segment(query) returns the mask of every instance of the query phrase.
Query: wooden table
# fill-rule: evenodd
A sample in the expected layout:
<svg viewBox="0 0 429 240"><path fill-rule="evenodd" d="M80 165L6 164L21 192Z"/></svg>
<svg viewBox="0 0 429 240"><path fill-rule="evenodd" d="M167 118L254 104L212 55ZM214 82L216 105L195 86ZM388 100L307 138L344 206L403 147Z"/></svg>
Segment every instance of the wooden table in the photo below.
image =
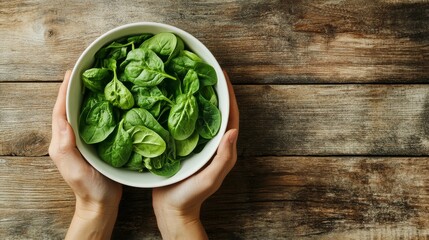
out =
<svg viewBox="0 0 429 240"><path fill-rule="evenodd" d="M211 239L427 239L429 235L429 73L429 3L424 0L338 1L250 1L246 0L236 1L103 1L8 0L0 3L0 239L63 239L73 213L74 197L47 154L51 133L51 112L64 72L72 67L83 50L97 37L111 28L131 22L154 21L171 24L190 32L206 44L229 74L235 88L241 114L238 163L221 188L203 207L202 219ZM126 187L113 239L159 239L151 202L151 190Z"/></svg>

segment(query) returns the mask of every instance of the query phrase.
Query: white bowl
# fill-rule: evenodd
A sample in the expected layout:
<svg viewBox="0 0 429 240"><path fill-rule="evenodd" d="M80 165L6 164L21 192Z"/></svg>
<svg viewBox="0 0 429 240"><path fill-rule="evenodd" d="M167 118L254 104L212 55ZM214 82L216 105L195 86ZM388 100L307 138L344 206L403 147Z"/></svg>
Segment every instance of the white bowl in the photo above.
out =
<svg viewBox="0 0 429 240"><path fill-rule="evenodd" d="M221 139L225 132L229 115L229 96L226 81L222 70L219 64L211 52L197 39L190 34L176 27L165 24L150 22L140 22L125 25L112 29L99 37L86 48L76 63L73 69L67 91L66 106L66 111L68 120L75 132L77 147L83 156L94 168L107 177L122 184L135 187L150 188L164 186L176 183L192 175L205 165L212 157L216 151ZM182 162L181 169L173 176L168 178L155 175L149 172L142 173L119 168L115 168L109 165L100 159L94 147L83 142L79 136L78 125L78 121L81 103L83 98L82 92L83 84L81 80L81 76L84 71L92 66L95 53L103 46L121 37L143 33L151 33L155 34L161 32L171 32L182 38L187 48L199 55L204 61L214 67L218 78L218 82L215 86L219 100L219 107L222 117L222 122L219 132L205 147L200 153L193 155Z"/></svg>

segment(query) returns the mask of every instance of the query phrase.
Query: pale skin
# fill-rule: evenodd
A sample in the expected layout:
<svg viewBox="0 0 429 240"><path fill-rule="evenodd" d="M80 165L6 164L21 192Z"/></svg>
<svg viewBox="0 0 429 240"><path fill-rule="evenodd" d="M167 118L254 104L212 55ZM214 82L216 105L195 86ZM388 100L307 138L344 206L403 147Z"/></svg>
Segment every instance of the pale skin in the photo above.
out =
<svg viewBox="0 0 429 240"><path fill-rule="evenodd" d="M69 228L66 235L66 239L110 239L118 212L118 208L122 194L122 185L107 178L102 175L86 162L76 147L74 133L66 118L65 108L66 104L65 100L67 87L71 71L67 71L59 91L58 97L53 110L52 119L52 139L49 148L49 153L60 173L75 195L76 201L75 212ZM202 203L210 196L218 190L226 176L236 163L237 157L236 145L239 126L239 113L234 91L226 73L227 80L230 97L230 116L226 133L222 139L216 154L206 167L192 176L178 183L169 186L153 189L152 200L157 223L163 239L208 239L207 235L200 219L200 211Z"/></svg>

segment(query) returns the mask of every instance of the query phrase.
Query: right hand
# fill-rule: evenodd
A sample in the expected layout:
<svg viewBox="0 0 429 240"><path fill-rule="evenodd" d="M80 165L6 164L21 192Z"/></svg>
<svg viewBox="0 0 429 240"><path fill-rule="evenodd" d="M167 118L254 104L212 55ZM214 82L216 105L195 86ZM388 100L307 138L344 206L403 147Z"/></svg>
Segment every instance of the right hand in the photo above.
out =
<svg viewBox="0 0 429 240"><path fill-rule="evenodd" d="M207 238L199 218L201 205L206 199L218 190L227 174L228 174L235 164L237 159L237 150L236 145L238 136L239 122L239 112L233 88L226 73L224 74L227 80L230 99L230 112L227 130L221 141L216 154L208 166L194 175L178 183L168 186L153 189L153 205L157 220L158 226L164 239L178 238L189 239L203 239Z"/></svg>

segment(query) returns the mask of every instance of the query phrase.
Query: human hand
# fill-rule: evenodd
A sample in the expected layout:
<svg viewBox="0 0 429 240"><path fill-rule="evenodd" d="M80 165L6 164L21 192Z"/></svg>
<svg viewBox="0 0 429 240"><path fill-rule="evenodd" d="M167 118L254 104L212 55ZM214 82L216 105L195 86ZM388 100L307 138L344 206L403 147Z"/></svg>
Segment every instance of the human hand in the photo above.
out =
<svg viewBox="0 0 429 240"><path fill-rule="evenodd" d="M227 81L230 98L230 112L227 130L221 141L216 154L208 166L196 174L179 183L164 187L158 188L154 188L152 194L154 211L157 219L158 226L164 239L170 239L174 238L183 239L206 239L207 237L199 218L201 205L206 199L218 190L227 174L228 174L235 164L237 159L237 153L236 144L238 135L239 123L239 112L233 88L226 73L225 74Z"/></svg>
<svg viewBox="0 0 429 240"><path fill-rule="evenodd" d="M56 165L65 182L70 186L74 193L76 198L76 206L75 213L71 225L67 234L67 238L74 239L85 239L90 236L98 238L110 238L111 233L117 216L118 207L122 193L122 185L111 180L105 177L87 163L76 147L75 137L73 131L66 118L66 92L71 72L67 71L65 75L64 80L60 87L58 96L53 110L52 119L52 137L49 149L49 154Z"/></svg>

